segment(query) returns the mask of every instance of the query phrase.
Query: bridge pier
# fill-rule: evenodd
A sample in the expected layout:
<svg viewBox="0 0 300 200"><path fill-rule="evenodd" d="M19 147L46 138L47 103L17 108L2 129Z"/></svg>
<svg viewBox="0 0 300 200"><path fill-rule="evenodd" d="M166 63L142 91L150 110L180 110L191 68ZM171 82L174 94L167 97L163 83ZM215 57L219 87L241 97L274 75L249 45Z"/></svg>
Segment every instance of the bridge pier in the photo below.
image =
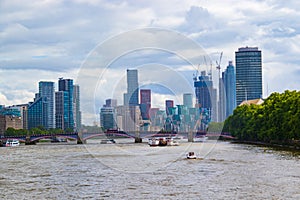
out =
<svg viewBox="0 0 300 200"><path fill-rule="evenodd" d="M77 140L77 144L86 144L86 140L81 139L83 138L82 133L83 132L79 132L78 135Z"/></svg>
<svg viewBox="0 0 300 200"><path fill-rule="evenodd" d="M30 140L30 136L26 136L25 143L25 145L35 145L36 143L36 141L32 141Z"/></svg>
<svg viewBox="0 0 300 200"><path fill-rule="evenodd" d="M142 143L142 138L140 137L140 133L139 132L135 132L135 143Z"/></svg>
<svg viewBox="0 0 300 200"><path fill-rule="evenodd" d="M191 131L189 131L188 134L188 142L194 142L193 136L193 132Z"/></svg>

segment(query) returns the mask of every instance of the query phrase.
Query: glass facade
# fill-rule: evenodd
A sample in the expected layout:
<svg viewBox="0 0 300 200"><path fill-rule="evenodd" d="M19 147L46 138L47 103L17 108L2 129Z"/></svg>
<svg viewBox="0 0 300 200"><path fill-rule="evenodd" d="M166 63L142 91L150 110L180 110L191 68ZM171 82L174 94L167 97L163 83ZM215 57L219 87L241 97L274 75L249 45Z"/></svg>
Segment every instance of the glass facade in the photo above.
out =
<svg viewBox="0 0 300 200"><path fill-rule="evenodd" d="M113 107L102 107L100 111L100 120L101 128L102 126L105 130L110 129L116 129L116 119L115 108Z"/></svg>
<svg viewBox="0 0 300 200"><path fill-rule="evenodd" d="M47 104L47 111L46 122L43 126L47 129L55 128L55 103L54 101L55 97L55 93L54 82L39 81L39 96L41 97L45 97L44 100Z"/></svg>
<svg viewBox="0 0 300 200"><path fill-rule="evenodd" d="M217 121L217 109L216 111L217 105L217 92L215 88L213 88L213 81L212 81L210 76L206 75L206 71L202 71L200 77L199 75L198 79L194 79L194 83L196 99L197 107L199 109L202 120L201 119L201 124L199 128L201 130L205 130L211 120L213 121Z"/></svg>
<svg viewBox="0 0 300 200"><path fill-rule="evenodd" d="M28 107L28 129L34 128L40 126L41 126L47 129L55 128L55 102L54 104L55 93L54 82L43 81L39 81L39 93L37 93L34 99L34 102L30 103Z"/></svg>
<svg viewBox="0 0 300 200"><path fill-rule="evenodd" d="M140 107L141 111L142 119L146 120L150 119L149 111L151 107L151 90L149 89L141 89L140 92L140 100L141 98Z"/></svg>
<svg viewBox="0 0 300 200"><path fill-rule="evenodd" d="M225 116L226 118L233 113L233 111L236 107L236 80L234 67L232 63L232 61L230 61L228 66L227 67L225 72L224 73L224 85L226 97L225 98L226 103Z"/></svg>
<svg viewBox="0 0 300 200"><path fill-rule="evenodd" d="M186 93L184 94L183 95L183 105L184 105L188 108L192 108L193 106L193 95L190 93Z"/></svg>
<svg viewBox="0 0 300 200"><path fill-rule="evenodd" d="M235 52L236 66L236 97L237 105L240 105L244 100L248 100L262 98L262 62L261 51L256 47L247 47L243 48L239 48L237 52Z"/></svg>
<svg viewBox="0 0 300 200"><path fill-rule="evenodd" d="M174 101L172 100L166 100L165 103L166 112L167 116L170 115L174 114L172 111L172 110L174 107Z"/></svg>
<svg viewBox="0 0 300 200"><path fill-rule="evenodd" d="M37 97L34 102L30 103L29 102L28 111L28 128L29 130L40 126L45 127L47 126L47 120L48 112L47 114L48 108L48 104L46 100L46 97Z"/></svg>
<svg viewBox="0 0 300 200"><path fill-rule="evenodd" d="M138 93L139 93L138 78L138 71L135 69L131 69L133 70L128 69L127 72L127 99L129 103L127 104L130 106L137 106L139 102Z"/></svg>
<svg viewBox="0 0 300 200"><path fill-rule="evenodd" d="M80 92L79 85L74 85L73 88L73 109L74 125L74 129L77 131L79 131L81 127L81 119L80 102Z"/></svg>
<svg viewBox="0 0 300 200"><path fill-rule="evenodd" d="M55 93L56 107L56 127L65 130L69 128L70 129L74 129L74 125L73 104L73 80L71 79L66 79L60 78L58 82L59 87L59 91Z"/></svg>

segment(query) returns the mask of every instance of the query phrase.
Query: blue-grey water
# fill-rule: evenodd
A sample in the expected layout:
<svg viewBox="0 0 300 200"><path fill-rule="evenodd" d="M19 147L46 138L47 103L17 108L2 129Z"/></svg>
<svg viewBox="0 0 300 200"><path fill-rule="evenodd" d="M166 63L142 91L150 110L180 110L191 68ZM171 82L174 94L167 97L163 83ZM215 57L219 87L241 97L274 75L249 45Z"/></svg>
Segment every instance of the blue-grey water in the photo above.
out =
<svg viewBox="0 0 300 200"><path fill-rule="evenodd" d="M241 144L233 144L229 142L218 142L209 140L204 143L192 143L182 142L180 146L164 147L149 147L146 142L141 144L127 143L132 141L119 139L116 144L100 144L100 140L91 140L87 145L64 144L46 144L40 145L0 148L0 199L300 199L300 156L288 151L279 151L268 148ZM189 151L194 151L199 155L197 160L186 160L184 154Z"/></svg>

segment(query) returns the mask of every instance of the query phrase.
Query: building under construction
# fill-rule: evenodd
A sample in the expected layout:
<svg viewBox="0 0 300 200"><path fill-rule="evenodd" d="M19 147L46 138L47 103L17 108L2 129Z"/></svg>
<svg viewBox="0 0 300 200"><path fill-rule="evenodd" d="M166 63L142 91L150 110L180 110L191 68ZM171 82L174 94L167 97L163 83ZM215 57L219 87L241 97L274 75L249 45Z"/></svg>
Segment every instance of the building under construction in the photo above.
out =
<svg viewBox="0 0 300 200"><path fill-rule="evenodd" d="M217 99L217 90L213 87L213 83L211 75L211 73L207 75L205 71L201 71L201 72L200 76L196 77L194 77L194 83L197 107L199 108L200 116L201 123L199 125L198 130L206 130L207 127L210 121L216 121L217 115L216 111Z"/></svg>

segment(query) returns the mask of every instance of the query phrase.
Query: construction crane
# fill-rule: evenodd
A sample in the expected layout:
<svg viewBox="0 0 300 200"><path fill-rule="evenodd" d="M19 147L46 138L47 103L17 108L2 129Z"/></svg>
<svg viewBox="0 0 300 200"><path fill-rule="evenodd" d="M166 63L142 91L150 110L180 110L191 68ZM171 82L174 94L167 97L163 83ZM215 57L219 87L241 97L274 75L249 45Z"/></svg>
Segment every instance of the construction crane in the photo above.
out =
<svg viewBox="0 0 300 200"><path fill-rule="evenodd" d="M223 52L221 52L219 60L219 61L220 62L216 61L217 67L216 67L219 72L219 77L220 79L220 74L221 66L220 66L223 54Z"/></svg>
<svg viewBox="0 0 300 200"><path fill-rule="evenodd" d="M212 80L212 65L211 63L210 70L208 70L209 81L210 80ZM204 58L205 66L208 67L207 61L205 55Z"/></svg>
<svg viewBox="0 0 300 200"><path fill-rule="evenodd" d="M192 75L194 76L193 79L195 81L197 81L200 69L200 64L198 64L196 72L197 73Z"/></svg>

